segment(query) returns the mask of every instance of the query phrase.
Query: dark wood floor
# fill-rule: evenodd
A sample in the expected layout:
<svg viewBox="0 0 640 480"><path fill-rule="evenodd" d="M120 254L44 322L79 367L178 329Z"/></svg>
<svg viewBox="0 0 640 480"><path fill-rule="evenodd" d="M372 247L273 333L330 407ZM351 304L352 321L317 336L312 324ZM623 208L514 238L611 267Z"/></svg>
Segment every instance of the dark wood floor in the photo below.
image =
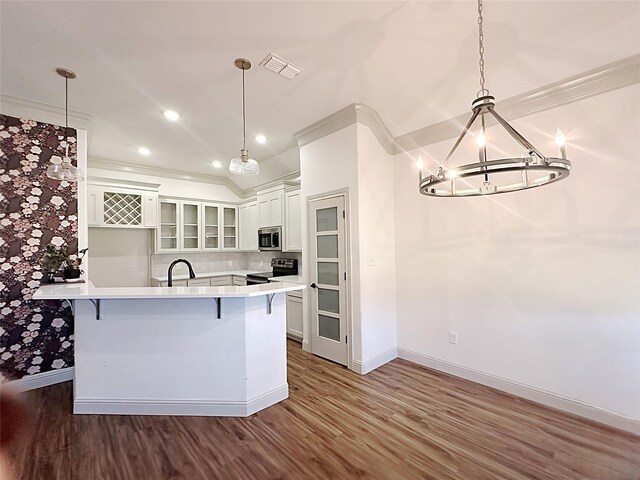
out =
<svg viewBox="0 0 640 480"><path fill-rule="evenodd" d="M248 418L111 416L73 416L70 382L27 393L36 407L35 428L25 446L10 454L17 460L18 478L43 480L154 479L387 479L640 479L640 438L397 359L364 377L303 352L297 343L289 342L289 371L290 399Z"/></svg>

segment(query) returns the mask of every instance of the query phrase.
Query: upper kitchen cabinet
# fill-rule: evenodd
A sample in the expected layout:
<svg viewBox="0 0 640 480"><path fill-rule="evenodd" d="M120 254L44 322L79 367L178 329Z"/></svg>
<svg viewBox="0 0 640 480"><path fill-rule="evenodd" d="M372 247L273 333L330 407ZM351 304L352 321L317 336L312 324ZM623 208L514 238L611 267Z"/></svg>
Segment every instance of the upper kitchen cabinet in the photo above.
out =
<svg viewBox="0 0 640 480"><path fill-rule="evenodd" d="M258 214L258 228L264 227L281 226L283 225L284 210L284 197L285 195L283 186L280 186L257 192Z"/></svg>
<svg viewBox="0 0 640 480"><path fill-rule="evenodd" d="M251 202L240 205L238 209L239 225L239 249L242 251L258 251L258 204L256 200Z"/></svg>
<svg viewBox="0 0 640 480"><path fill-rule="evenodd" d="M221 209L221 216L223 232L222 250L238 250L238 219L237 208L234 206L223 206Z"/></svg>
<svg viewBox="0 0 640 480"><path fill-rule="evenodd" d="M202 206L203 243L202 241L203 250L218 250L221 244L220 239L220 230L219 225L220 209L218 205L204 203Z"/></svg>
<svg viewBox="0 0 640 480"><path fill-rule="evenodd" d="M301 199L300 190L298 190L285 192L285 222L283 227L284 229L284 251L291 251L298 252L302 251L302 231L301 208Z"/></svg>
<svg viewBox="0 0 640 480"><path fill-rule="evenodd" d="M156 253L169 253L179 251L179 230L180 232L179 215L180 210L179 201L166 199L160 200L160 225L156 233Z"/></svg>
<svg viewBox="0 0 640 480"><path fill-rule="evenodd" d="M103 178L92 177L88 179L87 194L87 212L88 226L93 227L134 228L158 228L158 184Z"/></svg>
<svg viewBox="0 0 640 480"><path fill-rule="evenodd" d="M197 251L201 250L201 202L192 202L180 201L180 222L181 228L179 234L181 251Z"/></svg>

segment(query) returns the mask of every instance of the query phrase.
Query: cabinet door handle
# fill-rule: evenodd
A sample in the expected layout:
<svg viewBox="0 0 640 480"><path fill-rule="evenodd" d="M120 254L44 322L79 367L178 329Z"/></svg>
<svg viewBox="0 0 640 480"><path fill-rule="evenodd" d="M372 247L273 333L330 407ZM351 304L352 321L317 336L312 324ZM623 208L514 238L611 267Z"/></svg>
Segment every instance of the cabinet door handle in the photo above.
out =
<svg viewBox="0 0 640 480"><path fill-rule="evenodd" d="M314 283L313 282L310 286L315 289L317 288L317 285Z"/></svg>

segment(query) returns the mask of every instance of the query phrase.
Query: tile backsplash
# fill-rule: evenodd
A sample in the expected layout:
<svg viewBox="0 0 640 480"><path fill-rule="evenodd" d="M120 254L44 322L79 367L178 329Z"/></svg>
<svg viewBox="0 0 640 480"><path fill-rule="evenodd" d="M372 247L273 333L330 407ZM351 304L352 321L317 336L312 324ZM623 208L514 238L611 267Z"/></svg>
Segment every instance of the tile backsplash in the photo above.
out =
<svg viewBox="0 0 640 480"><path fill-rule="evenodd" d="M296 258L298 262L298 268L300 273L302 268L302 255L298 253L272 251L274 252L257 252L253 253L237 252L191 253L151 255L151 268L152 276L166 276L169 265L178 258L183 258L191 263L195 273L235 270L254 270L258 272L271 270L270 262L273 257L288 258ZM184 264L178 264L174 269L174 274L186 274L188 270Z"/></svg>

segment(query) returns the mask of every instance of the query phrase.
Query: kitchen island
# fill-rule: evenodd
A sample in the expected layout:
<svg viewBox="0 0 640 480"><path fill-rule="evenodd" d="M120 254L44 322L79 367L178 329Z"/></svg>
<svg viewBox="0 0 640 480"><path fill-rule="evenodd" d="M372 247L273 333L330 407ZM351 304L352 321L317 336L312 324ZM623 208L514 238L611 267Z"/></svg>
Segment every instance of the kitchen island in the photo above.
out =
<svg viewBox="0 0 640 480"><path fill-rule="evenodd" d="M288 398L286 359L286 292L303 289L303 285L281 282L250 286L99 288L89 282L85 284L42 286L34 295L33 300L67 300L72 302L75 320L75 351L74 414L179 415L212 416L247 416Z"/></svg>

